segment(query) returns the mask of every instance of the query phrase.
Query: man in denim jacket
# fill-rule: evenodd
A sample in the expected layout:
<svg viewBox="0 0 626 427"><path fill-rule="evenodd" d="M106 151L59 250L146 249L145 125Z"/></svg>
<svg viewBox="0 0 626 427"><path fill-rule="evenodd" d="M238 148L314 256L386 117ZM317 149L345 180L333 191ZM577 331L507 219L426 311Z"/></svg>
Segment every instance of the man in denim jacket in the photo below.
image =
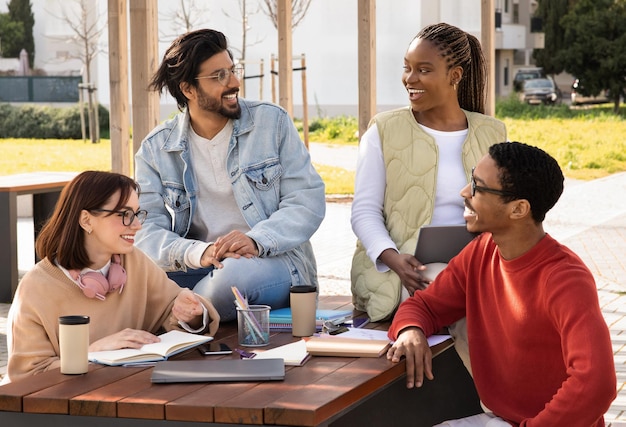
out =
<svg viewBox="0 0 626 427"><path fill-rule="evenodd" d="M136 236L136 245L145 252L181 286L189 287L212 302L224 321L233 320L236 316L232 286L236 286L251 304L266 304L275 309L289 305L289 286L317 285L316 262L309 239L318 228L325 214L324 183L311 164L310 157L286 111L271 103L247 101L237 98L243 71L234 64L224 35L217 31L205 29L185 34L177 38L169 48L151 83L151 88L160 92L165 88L176 100L180 112L172 119L156 127L144 140L135 157L136 178L141 187L140 204L149 214L142 229Z"/></svg>

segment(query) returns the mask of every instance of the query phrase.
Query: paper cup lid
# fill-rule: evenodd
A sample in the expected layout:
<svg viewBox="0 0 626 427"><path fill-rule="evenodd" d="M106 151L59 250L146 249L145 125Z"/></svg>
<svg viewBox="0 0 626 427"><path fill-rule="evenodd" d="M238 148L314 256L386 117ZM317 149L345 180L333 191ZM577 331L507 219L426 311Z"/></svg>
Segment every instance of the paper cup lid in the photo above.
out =
<svg viewBox="0 0 626 427"><path fill-rule="evenodd" d="M312 285L305 285L303 286L293 286L290 288L290 292L293 293L306 293L317 292L317 287Z"/></svg>

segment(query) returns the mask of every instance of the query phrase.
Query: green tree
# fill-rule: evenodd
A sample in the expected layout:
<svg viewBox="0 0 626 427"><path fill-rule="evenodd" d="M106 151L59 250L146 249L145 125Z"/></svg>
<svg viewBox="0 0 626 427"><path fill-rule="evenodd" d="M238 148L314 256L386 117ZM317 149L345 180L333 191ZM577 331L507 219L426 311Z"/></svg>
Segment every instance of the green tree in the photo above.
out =
<svg viewBox="0 0 626 427"><path fill-rule="evenodd" d="M583 84L583 93L587 95L598 95L602 89L608 89L614 104L614 112L619 112L620 99L626 85L626 17L626 0L577 0L560 22L565 31L564 46L557 54L558 60L562 62L565 70L579 78Z"/></svg>
<svg viewBox="0 0 626 427"><path fill-rule="evenodd" d="M556 75L563 71L563 64L558 59L557 54L564 46L564 32L559 20L567 13L570 6L571 0L540 0L534 15L542 20L545 37L544 49L535 49L533 53L537 65L543 68L546 74Z"/></svg>
<svg viewBox="0 0 626 427"><path fill-rule="evenodd" d="M16 22L12 21L8 14L0 14L0 31L1 49L0 53L2 57L18 57L22 44L21 42L24 37L24 26L22 22ZM13 52L17 52L17 54L13 54Z"/></svg>
<svg viewBox="0 0 626 427"><path fill-rule="evenodd" d="M12 22L21 22L23 25L23 37L15 43L17 49L5 53L5 56L10 57L19 57L20 51L25 48L29 55L30 66L34 68L35 49L33 33L34 22L34 15L32 11L32 6L29 0L11 0L8 4L8 15Z"/></svg>

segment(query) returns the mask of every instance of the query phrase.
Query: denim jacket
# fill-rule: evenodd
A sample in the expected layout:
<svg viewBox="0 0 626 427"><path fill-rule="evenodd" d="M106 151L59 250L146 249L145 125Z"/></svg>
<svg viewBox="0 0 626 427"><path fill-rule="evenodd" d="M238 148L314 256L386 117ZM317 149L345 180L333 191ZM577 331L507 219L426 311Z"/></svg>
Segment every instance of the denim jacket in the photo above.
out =
<svg viewBox="0 0 626 427"><path fill-rule="evenodd" d="M292 265L292 282L294 286L305 284L317 284L316 262L309 239L318 228L325 215L325 185L312 165L309 154L286 111L280 107L269 103L240 100L241 118L234 121L233 133L229 144L226 164L237 205L251 230L246 234L259 244L260 258L285 254ZM136 236L136 245L145 252L165 271L187 271L184 261L185 250L199 241L185 238L198 203L210 203L210 200L197 200L197 185L192 168L199 166L193 164L190 156L189 137L190 121L189 112L185 110L154 129L144 140L135 156L135 174L140 187L140 206L149 213L143 226Z"/></svg>

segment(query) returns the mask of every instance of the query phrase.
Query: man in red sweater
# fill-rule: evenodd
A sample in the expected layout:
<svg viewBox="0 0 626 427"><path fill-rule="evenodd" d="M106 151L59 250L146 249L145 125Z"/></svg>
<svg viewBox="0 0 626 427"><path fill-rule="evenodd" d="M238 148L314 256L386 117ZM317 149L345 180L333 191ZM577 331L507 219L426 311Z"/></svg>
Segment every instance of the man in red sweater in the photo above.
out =
<svg viewBox="0 0 626 427"><path fill-rule="evenodd" d="M427 289L417 292L400 305L388 334L395 342L386 356L395 363L406 357L407 387L421 387L424 378L433 379L431 354L426 337L464 317L467 321L469 348L473 376L481 401L493 412L443 423L450 426L565 426L604 427L603 415L616 395L616 379L610 335L599 306L594 278L580 258L545 232L542 225L546 212L554 206L563 191L563 175L556 161L540 149L517 142L494 144L472 171L471 183L460 191L466 206L465 215L468 231L483 233L454 258Z"/></svg>

